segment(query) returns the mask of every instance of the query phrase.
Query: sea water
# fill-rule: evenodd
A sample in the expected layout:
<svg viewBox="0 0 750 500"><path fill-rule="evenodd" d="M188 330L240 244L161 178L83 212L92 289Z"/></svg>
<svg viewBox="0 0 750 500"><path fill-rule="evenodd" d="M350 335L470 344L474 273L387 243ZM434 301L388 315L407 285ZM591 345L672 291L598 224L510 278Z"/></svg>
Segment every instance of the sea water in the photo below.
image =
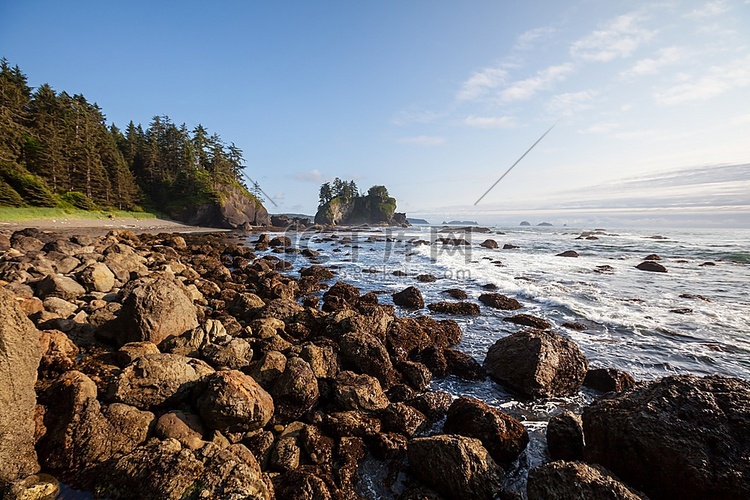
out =
<svg viewBox="0 0 750 500"><path fill-rule="evenodd" d="M302 232L289 234L299 248L308 247L320 253L317 262L335 269L338 278L367 291L379 292L380 304L392 304L391 294L412 285L421 289L426 304L451 299L443 291L460 287L474 303L490 283L501 293L520 300L524 307L518 311L501 311L481 305L481 316L450 316L396 308L400 316L428 314L438 319L451 318L460 324L464 337L457 347L482 362L491 344L523 328L502 319L523 311L551 322L554 330L576 341L594 368L615 368L627 371L639 380L650 380L674 374L716 375L750 378L750 230L620 230L535 227L493 227L488 233L463 229L419 226L402 229L349 229L333 233ZM450 377L433 381L431 389L447 391L453 396L473 396L523 421L532 439L527 449L507 473L507 486L523 493L528 469L547 461L545 433L549 417L566 409L578 412L599 394L585 388L574 397L524 401L490 380L479 382ZM365 464L362 493L371 498L388 498L398 487L384 487L373 461ZM651 254L658 256L667 273L642 271L635 267ZM293 272L312 264L301 255L286 255L293 264ZM486 239L494 239L501 248L491 249L479 246ZM562 326L567 322L584 324L582 332ZM425 273L438 278L429 284L416 279ZM442 244L441 238L464 240L469 244ZM578 258L557 256L568 249L578 252ZM506 243L519 248L501 249ZM396 270L407 276L393 275Z"/></svg>

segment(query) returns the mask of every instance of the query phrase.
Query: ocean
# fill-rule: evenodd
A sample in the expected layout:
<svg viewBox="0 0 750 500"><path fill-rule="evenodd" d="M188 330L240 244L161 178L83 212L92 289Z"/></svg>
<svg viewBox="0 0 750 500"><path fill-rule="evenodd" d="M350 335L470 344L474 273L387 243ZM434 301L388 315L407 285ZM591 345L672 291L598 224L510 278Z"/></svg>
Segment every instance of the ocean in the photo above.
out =
<svg viewBox="0 0 750 500"><path fill-rule="evenodd" d="M515 313L528 313L548 320L556 331L578 343L592 367L624 369L638 380L650 380L676 374L721 375L750 379L750 230L638 230L556 227L491 227L487 233L455 228L416 226L408 228L342 229L338 233L294 232L288 234L299 248L310 248L320 253L317 262L335 269L338 278L367 291L379 292L380 304L392 304L391 294L413 285L421 290L426 304L451 299L443 290L459 287L474 303L489 283L497 286L496 292L518 299L524 307L517 311L501 311L481 305L481 316L450 316L396 308L400 316L429 314L438 319L451 318L460 323L464 336L458 347L481 363L493 342L523 328L501 320ZM467 381L451 377L433 381L431 389L478 398L522 421L529 431L531 443L508 474L507 485L523 493L528 469L547 461L545 434L548 418L565 409L579 411L599 394L585 388L574 397L524 402L489 379L483 382ZM394 493L383 486L376 464L366 464L362 492L367 498L389 498ZM666 274L639 270L635 266L654 254L667 270ZM296 272L312 263L302 255L287 255ZM487 238L498 242L498 250L479 246ZM437 278L434 282L420 282L416 277L427 273ZM581 331L561 326L568 322L586 325ZM468 244L442 244L443 238L463 240ZM556 256L572 249L578 258ZM502 249L507 244L518 248Z"/></svg>

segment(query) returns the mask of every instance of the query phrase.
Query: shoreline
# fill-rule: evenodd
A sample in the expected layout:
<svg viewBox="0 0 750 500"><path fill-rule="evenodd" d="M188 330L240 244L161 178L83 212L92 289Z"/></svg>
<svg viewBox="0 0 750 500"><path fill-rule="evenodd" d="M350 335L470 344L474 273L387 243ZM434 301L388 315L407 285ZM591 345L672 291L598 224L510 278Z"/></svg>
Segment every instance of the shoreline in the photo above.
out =
<svg viewBox="0 0 750 500"><path fill-rule="evenodd" d="M69 236L77 234L85 234L91 236L103 235L112 230L128 230L138 233L147 233L154 234L162 232L169 233L195 233L228 232L233 230L189 225L174 220L155 218L146 218L142 219L115 217L113 218L92 219L82 218L55 218L33 219L18 221L0 221L0 232L10 233L27 228L33 228L48 232L54 232Z"/></svg>

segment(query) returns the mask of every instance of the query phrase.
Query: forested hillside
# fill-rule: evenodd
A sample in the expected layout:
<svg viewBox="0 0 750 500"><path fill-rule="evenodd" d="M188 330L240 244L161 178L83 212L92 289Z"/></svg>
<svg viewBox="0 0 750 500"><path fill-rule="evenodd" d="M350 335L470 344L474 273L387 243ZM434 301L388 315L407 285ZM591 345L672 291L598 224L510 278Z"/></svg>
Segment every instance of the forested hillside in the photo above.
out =
<svg viewBox="0 0 750 500"><path fill-rule="evenodd" d="M144 207L174 216L208 202L219 201L228 186L261 205L246 189L242 180L243 152L232 143L227 144L216 134L199 125L192 130L176 125L166 116L156 116L145 130L131 122L122 131L113 124L108 126L102 110L82 95L56 91L46 83L35 89L29 87L26 77L17 66L13 67L3 58L0 70L0 206L72 206L83 208L140 210Z"/></svg>

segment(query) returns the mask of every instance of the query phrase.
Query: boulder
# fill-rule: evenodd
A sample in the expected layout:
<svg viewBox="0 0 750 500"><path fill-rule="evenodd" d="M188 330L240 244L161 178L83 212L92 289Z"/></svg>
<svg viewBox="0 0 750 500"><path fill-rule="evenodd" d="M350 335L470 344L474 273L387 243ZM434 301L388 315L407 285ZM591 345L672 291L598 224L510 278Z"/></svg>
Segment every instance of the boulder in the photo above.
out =
<svg viewBox="0 0 750 500"><path fill-rule="evenodd" d="M99 292L109 292L115 286L115 276L108 266L102 262L95 262L90 264L77 274L78 281L82 284L85 289L90 292L94 291Z"/></svg>
<svg viewBox="0 0 750 500"><path fill-rule="evenodd" d="M132 405L143 410L150 409L157 409L175 406L190 397L198 381L215 371L202 360L173 354L152 354L137 358L129 365L125 367L109 389L109 398L114 401Z"/></svg>
<svg viewBox="0 0 750 500"><path fill-rule="evenodd" d="M121 243L117 243L111 245L105 249L103 253L104 257L103 263L110 269L118 280L123 283L127 282L133 277L144 276L148 273L148 269L145 265L146 261L145 257L138 254L131 246Z"/></svg>
<svg viewBox="0 0 750 500"><path fill-rule="evenodd" d="M480 246L486 248L493 249L497 249L499 246L497 242L495 240L491 239L487 239L481 243Z"/></svg>
<svg viewBox="0 0 750 500"><path fill-rule="evenodd" d="M320 396L318 383L314 373L308 362L298 357L292 357L287 360L283 373L278 377L269 391L273 397L275 410L274 423L287 423L300 418L315 406Z"/></svg>
<svg viewBox="0 0 750 500"><path fill-rule="evenodd" d="M498 293L484 293L479 296L479 301L488 306L493 308L505 310L516 310L522 308L522 306L518 300L506 296Z"/></svg>
<svg viewBox="0 0 750 500"><path fill-rule="evenodd" d="M668 272L666 268L663 265L656 262L647 260L635 266L637 269L646 271L655 272L659 272L664 273Z"/></svg>
<svg viewBox="0 0 750 500"><path fill-rule="evenodd" d="M320 281L325 281L334 278L334 273L328 269L320 265L314 265L307 268L300 269L300 277L312 277Z"/></svg>
<svg viewBox="0 0 750 500"><path fill-rule="evenodd" d="M430 338L419 323L414 318L396 318L389 324L386 336L386 344L387 348L394 360L405 360L429 346L431 342Z"/></svg>
<svg viewBox="0 0 750 500"><path fill-rule="evenodd" d="M457 376L465 380L484 380L486 377L486 373L483 367L470 355L456 349L448 348L442 349L442 354L446 362L446 368L449 373Z"/></svg>
<svg viewBox="0 0 750 500"><path fill-rule="evenodd" d="M35 385L41 356L38 331L17 305L14 295L0 287L0 494L7 485L39 471L39 466L34 446L34 415L36 407Z"/></svg>
<svg viewBox="0 0 750 500"><path fill-rule="evenodd" d="M409 441L407 453L411 471L418 479L448 498L494 499L500 491L503 474L502 470L494 461L478 439L455 435L439 435L430 437L416 438Z"/></svg>
<svg viewBox="0 0 750 500"><path fill-rule="evenodd" d="M347 410L349 411L335 412L331 413L324 416L324 422L325 426L332 435L340 437L346 436L371 437L381 432L381 421L367 412L356 410Z"/></svg>
<svg viewBox="0 0 750 500"><path fill-rule="evenodd" d="M349 371L344 371L339 374L334 385L335 397L341 408L348 410L358 410L373 411L387 407L389 402L383 391L377 378L364 374L359 374Z"/></svg>
<svg viewBox="0 0 750 500"><path fill-rule="evenodd" d="M529 327L540 330L546 330L551 328L552 326L549 322L541 318L539 318L529 314L518 314L513 316L503 318L503 322L504 321L520 325Z"/></svg>
<svg viewBox="0 0 750 500"><path fill-rule="evenodd" d="M495 461L502 464L507 464L515 460L526 447L529 441L528 433L524 426L517 420L477 399L463 396L453 402L448 410L448 415L442 431L448 434L458 434L469 437L479 439Z"/></svg>
<svg viewBox="0 0 750 500"><path fill-rule="evenodd" d="M40 346L42 354L40 365L40 370L62 373L71 369L75 366L76 358L79 353L79 349L66 334L58 330L39 331Z"/></svg>
<svg viewBox="0 0 750 500"><path fill-rule="evenodd" d="M579 255L576 251L572 250L568 250L558 254L555 256L566 257L576 258L580 256Z"/></svg>
<svg viewBox="0 0 750 500"><path fill-rule="evenodd" d="M559 334L548 331L529 330L515 333L497 341L489 350L485 359L484 366L490 376L499 382L527 396L534 397L547 397L574 395L581 387L587 372L588 364L587 359L575 343Z"/></svg>
<svg viewBox="0 0 750 500"><path fill-rule="evenodd" d="M420 308L424 307L424 301L420 290L415 287L411 286L399 292L392 294L394 304L400 306L408 308Z"/></svg>
<svg viewBox="0 0 750 500"><path fill-rule="evenodd" d="M537 500L583 498L590 500L639 500L647 498L619 481L613 474L602 467L597 465L591 465L579 462L568 462L558 461L545 464L530 470L528 475L527 490L528 500Z"/></svg>
<svg viewBox="0 0 750 500"><path fill-rule="evenodd" d="M202 358L215 368L224 367L231 369L240 369L246 367L252 361L253 355L253 351L249 343L245 339L239 338L232 338L229 342L223 345L211 344L205 345L201 350Z"/></svg>
<svg viewBox="0 0 750 500"><path fill-rule="evenodd" d="M593 389L603 392L620 392L635 385L635 379L628 373L621 370L610 368L600 368L596 369L589 369L584 381L584 385Z"/></svg>
<svg viewBox="0 0 750 500"><path fill-rule="evenodd" d="M129 342L144 341L149 341L157 345L170 336L179 336L188 331L198 327L197 314L190 295L186 288L178 281L160 276L132 280L123 291L123 306L118 319L120 334L119 340L121 345Z"/></svg>
<svg viewBox="0 0 750 500"><path fill-rule="evenodd" d="M428 307L432 312L445 314L458 315L480 315L480 309L477 304L466 302L451 302L443 301L440 302L429 304Z"/></svg>
<svg viewBox="0 0 750 500"><path fill-rule="evenodd" d="M42 299L49 297L57 297L69 301L73 301L86 293L85 289L73 279L62 275L48 275L36 284L35 294Z"/></svg>
<svg viewBox="0 0 750 500"><path fill-rule="evenodd" d="M238 371L228 370L214 373L206 379L207 387L197 401L199 412L209 428L225 432L247 432L256 430L266 425L274 414L274 402L271 396L252 378Z"/></svg>
<svg viewBox="0 0 750 500"><path fill-rule="evenodd" d="M451 288L453 289L447 289L442 292L444 293L455 299L459 300L463 300L468 298L467 294L464 290L456 288Z"/></svg>
<svg viewBox="0 0 750 500"><path fill-rule="evenodd" d="M586 442L584 454L587 461L603 465L629 484L653 498L713 499L726 498L750 498L750 385L750 381L717 376L698 377L684 375L669 377L638 386L596 401L583 410L583 425Z"/></svg>
<svg viewBox="0 0 750 500"><path fill-rule="evenodd" d="M374 336L363 331L345 333L339 338L340 352L344 366L349 366L359 373L364 373L376 377L386 388L393 384L394 376L394 369L386 347Z"/></svg>
<svg viewBox="0 0 750 500"><path fill-rule="evenodd" d="M98 401L96 384L88 377L79 371L68 371L53 383L40 397L47 406L44 421L47 431L38 446L40 458L47 469L53 472L73 486L89 488L91 479L89 467L102 463L121 453L127 453L146 440L155 417L151 412L141 411L129 405L115 403L103 408Z"/></svg>
<svg viewBox="0 0 750 500"><path fill-rule="evenodd" d="M162 415L156 423L154 431L157 436L162 439L177 439L183 446L192 450L196 450L204 445L203 436L205 432L205 427L197 414L191 413L181 410L173 410Z"/></svg>
<svg viewBox="0 0 750 500"><path fill-rule="evenodd" d="M554 460L564 460L568 461L583 460L584 437L581 418L577 415L569 411L565 411L550 418L547 428L546 435L549 455Z"/></svg>

